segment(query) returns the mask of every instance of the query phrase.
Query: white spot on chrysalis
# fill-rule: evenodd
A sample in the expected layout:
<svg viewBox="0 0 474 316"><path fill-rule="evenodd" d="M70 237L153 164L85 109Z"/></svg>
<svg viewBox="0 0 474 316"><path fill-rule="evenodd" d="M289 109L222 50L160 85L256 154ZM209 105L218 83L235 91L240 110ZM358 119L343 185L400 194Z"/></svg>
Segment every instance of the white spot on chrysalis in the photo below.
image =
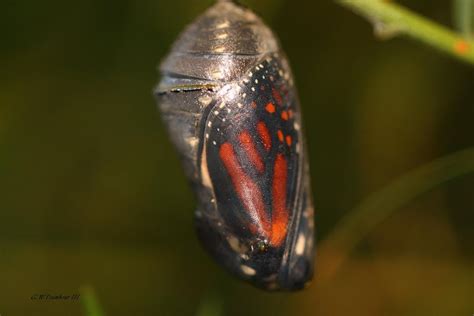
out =
<svg viewBox="0 0 474 316"><path fill-rule="evenodd" d="M205 96L202 96L198 99L200 103L204 106L205 106L209 105L212 100L213 99L209 96L207 95L203 95Z"/></svg>
<svg viewBox="0 0 474 316"><path fill-rule="evenodd" d="M295 249L295 253L300 256L301 255L304 253L305 245L306 238L305 237L303 233L300 233L297 241Z"/></svg>
<svg viewBox="0 0 474 316"><path fill-rule="evenodd" d="M203 186L204 186L211 189L212 191L213 187L210 177L207 165L206 142L204 142L204 147L202 156L201 161L201 177ZM206 138L208 138L208 134L206 134Z"/></svg>
<svg viewBox="0 0 474 316"><path fill-rule="evenodd" d="M218 39L225 39L229 36L228 35L227 33L223 33L218 35L215 37Z"/></svg>
<svg viewBox="0 0 474 316"><path fill-rule="evenodd" d="M213 80L214 79L222 79L224 77L223 73L219 71L216 71L212 73Z"/></svg>
<svg viewBox="0 0 474 316"><path fill-rule="evenodd" d="M186 140L190 146L194 147L195 146L196 146L199 141L197 137L190 137L186 139Z"/></svg>
<svg viewBox="0 0 474 316"><path fill-rule="evenodd" d="M254 269L250 267L245 265L241 265L240 267L243 273L247 275L252 276L256 274L256 273L255 269Z"/></svg>
<svg viewBox="0 0 474 316"><path fill-rule="evenodd" d="M231 236L227 238L228 243L231 248L235 251L239 253L241 252L240 245L240 244L239 240L235 237L233 236Z"/></svg>
<svg viewBox="0 0 474 316"><path fill-rule="evenodd" d="M215 27L218 29L226 28L229 27L230 24L229 21L225 20L227 21L223 21L222 23L216 25Z"/></svg>

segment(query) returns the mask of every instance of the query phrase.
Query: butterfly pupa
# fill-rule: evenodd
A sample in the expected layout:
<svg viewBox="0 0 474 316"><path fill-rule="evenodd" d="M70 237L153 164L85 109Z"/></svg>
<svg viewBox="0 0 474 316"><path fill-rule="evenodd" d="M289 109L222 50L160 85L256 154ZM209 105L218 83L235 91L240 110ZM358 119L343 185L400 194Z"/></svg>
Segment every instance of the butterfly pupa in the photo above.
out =
<svg viewBox="0 0 474 316"><path fill-rule="evenodd" d="M204 247L219 264L236 276L258 287L269 290L295 290L303 288L312 278L315 247L313 213L306 146L302 129L300 107L290 67L275 35L252 11L231 1L218 1L184 30L161 65L161 80L155 92L163 120L167 126L170 137L181 157L184 169L199 200L195 215L195 224L199 238Z"/></svg>

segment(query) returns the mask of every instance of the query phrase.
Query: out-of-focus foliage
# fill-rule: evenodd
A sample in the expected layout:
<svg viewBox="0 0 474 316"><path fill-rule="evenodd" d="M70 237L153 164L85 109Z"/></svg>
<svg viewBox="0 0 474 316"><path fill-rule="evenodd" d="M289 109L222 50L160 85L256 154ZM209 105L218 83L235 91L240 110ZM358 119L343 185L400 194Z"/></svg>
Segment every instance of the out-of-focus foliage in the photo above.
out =
<svg viewBox="0 0 474 316"><path fill-rule="evenodd" d="M81 301L83 304L85 312L85 315L90 316L103 316L104 314L94 291L90 286L83 286L80 290Z"/></svg>
<svg viewBox="0 0 474 316"><path fill-rule="evenodd" d="M370 233L329 281L318 283L318 271L311 287L297 294L266 294L226 275L200 248L191 223L195 202L157 112L151 88L158 80L156 67L181 29L213 1L163 0L126 1L88 0L78 2L5 0L0 5L0 261L0 315L84 315L81 301L32 301L33 294L76 294L84 284L92 285L105 315L471 315L474 311L474 247L474 176L461 177L424 195L387 218ZM317 214L318 240L328 239L341 218L372 192L377 191L399 176L434 159L474 145L473 69L416 43L400 39L382 43L373 38L369 24L329 1L241 1L258 11L279 36L291 62L300 94L311 161L311 172ZM446 1L407 1L403 3L442 23L450 23L452 5ZM319 260L328 262L330 255L321 251Z"/></svg>

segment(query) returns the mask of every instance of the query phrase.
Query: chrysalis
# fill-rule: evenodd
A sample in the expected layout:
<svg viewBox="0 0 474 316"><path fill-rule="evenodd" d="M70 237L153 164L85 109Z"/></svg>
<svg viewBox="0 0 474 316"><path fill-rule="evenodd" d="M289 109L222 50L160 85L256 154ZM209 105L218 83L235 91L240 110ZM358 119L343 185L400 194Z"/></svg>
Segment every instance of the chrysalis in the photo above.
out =
<svg viewBox="0 0 474 316"><path fill-rule="evenodd" d="M160 68L162 79L155 91L163 119L168 128L170 136L181 156L185 171L197 195L199 204L195 213L195 223L200 240L212 257L233 274L261 288L272 290L294 290L303 288L312 278L313 270L314 244L313 212L306 149L301 127L301 115L297 95L288 63L274 34L253 12L231 1L219 1L183 31Z"/></svg>

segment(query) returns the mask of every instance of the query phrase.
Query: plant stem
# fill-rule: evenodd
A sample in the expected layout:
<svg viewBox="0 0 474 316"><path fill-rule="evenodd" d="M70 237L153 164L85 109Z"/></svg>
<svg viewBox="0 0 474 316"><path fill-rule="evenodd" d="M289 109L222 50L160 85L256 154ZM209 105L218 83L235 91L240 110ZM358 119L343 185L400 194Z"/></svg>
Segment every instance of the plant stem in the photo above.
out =
<svg viewBox="0 0 474 316"><path fill-rule="evenodd" d="M474 0L453 0L453 15L455 27L463 36L472 40L473 39L474 25L473 26L474 18Z"/></svg>
<svg viewBox="0 0 474 316"><path fill-rule="evenodd" d="M397 210L424 193L452 179L474 172L474 148L469 148L435 160L420 167L402 176L380 190L371 195L346 215L336 227L334 231L320 244L320 278L323 282L329 280L335 273L359 242L381 222Z"/></svg>
<svg viewBox="0 0 474 316"><path fill-rule="evenodd" d="M387 1L377 0L336 0L336 2L362 15L374 23L376 29L385 33L390 33L390 35L403 34L428 45L436 49L444 52L458 59L474 65L474 42L452 31L447 28L408 10L401 6Z"/></svg>
<svg viewBox="0 0 474 316"><path fill-rule="evenodd" d="M81 296L81 300L83 304L85 311L85 315L88 316L102 316L106 315L103 312L94 290L91 286L83 286L80 290Z"/></svg>

